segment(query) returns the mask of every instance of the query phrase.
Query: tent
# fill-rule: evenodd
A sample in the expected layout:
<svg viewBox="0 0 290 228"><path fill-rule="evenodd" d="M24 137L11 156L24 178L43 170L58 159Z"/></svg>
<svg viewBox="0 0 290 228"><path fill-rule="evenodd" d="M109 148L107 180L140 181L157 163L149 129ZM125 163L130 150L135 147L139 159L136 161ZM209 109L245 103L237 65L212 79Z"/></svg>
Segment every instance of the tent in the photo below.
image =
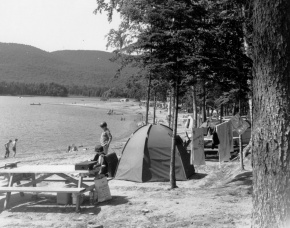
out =
<svg viewBox="0 0 290 228"><path fill-rule="evenodd" d="M130 137L123 149L121 158L116 172L115 179L139 182L156 181L169 181L170 165L172 133L172 129L164 125L157 125L147 125L140 128ZM177 140L175 163L176 180L186 180L195 173L194 167L190 163L190 155L183 146L181 138L179 137L180 140Z"/></svg>
<svg viewBox="0 0 290 228"><path fill-rule="evenodd" d="M194 128L193 127L193 123L194 121L192 117L193 116L188 116L185 122L185 128L190 129ZM197 126L200 126L202 123L202 119L201 115L197 115Z"/></svg>

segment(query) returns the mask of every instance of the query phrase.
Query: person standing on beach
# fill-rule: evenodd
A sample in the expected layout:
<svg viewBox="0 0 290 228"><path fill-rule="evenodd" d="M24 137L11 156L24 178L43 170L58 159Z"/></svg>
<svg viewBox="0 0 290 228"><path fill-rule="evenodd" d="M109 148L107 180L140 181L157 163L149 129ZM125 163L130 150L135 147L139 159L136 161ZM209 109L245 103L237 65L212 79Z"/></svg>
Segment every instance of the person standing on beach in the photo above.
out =
<svg viewBox="0 0 290 228"><path fill-rule="evenodd" d="M4 158L8 158L10 153L10 146L12 142L12 140L9 140L5 145L4 143L5 148L5 152L6 150Z"/></svg>
<svg viewBox="0 0 290 228"><path fill-rule="evenodd" d="M13 141L12 145L12 149L14 153L14 156L13 157L17 156L16 155L16 147L18 139L17 138Z"/></svg>
<svg viewBox="0 0 290 228"><path fill-rule="evenodd" d="M109 129L108 130L107 124L106 122L102 122L100 126L101 127L103 131L101 135L100 141L102 148L103 146L103 150L104 154L107 154L108 153L108 149L110 144L112 140L112 136Z"/></svg>

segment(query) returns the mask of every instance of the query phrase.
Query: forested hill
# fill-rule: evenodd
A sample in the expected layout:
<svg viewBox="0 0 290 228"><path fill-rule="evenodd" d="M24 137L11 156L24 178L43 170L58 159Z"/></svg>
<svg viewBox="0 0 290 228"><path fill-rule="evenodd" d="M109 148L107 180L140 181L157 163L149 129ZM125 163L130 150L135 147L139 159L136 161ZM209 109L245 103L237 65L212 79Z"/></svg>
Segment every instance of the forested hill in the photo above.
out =
<svg viewBox="0 0 290 228"><path fill-rule="evenodd" d="M114 83L119 85L125 82L126 75L130 75L130 70L123 74L125 76L114 81L113 78L118 68L117 64L113 63L109 60L113 54L107 52L99 51L58 51L50 53L28 45L14 44L0 43L0 81L12 82L35 83L50 83L52 82L64 85L92 86L97 87L101 86L110 87Z"/></svg>

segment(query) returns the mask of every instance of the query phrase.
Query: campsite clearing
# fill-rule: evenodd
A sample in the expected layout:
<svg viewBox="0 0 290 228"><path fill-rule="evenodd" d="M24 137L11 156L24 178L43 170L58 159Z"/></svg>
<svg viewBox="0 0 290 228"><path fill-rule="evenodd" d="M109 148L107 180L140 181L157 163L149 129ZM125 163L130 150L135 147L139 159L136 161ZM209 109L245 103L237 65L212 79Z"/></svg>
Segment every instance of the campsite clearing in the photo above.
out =
<svg viewBox="0 0 290 228"><path fill-rule="evenodd" d="M169 182L154 182L138 183L126 181L112 180L109 184L113 198L109 201L91 206L89 202L89 196L87 195L83 204L81 214L75 213L75 207L72 205L57 205L55 195L46 193L42 194L36 199L32 199L32 194L25 194L24 198L16 194L12 197L11 205L11 209L7 211L2 211L0 217L2 227L18 228L23 227L39 228L52 227L86 227L87 222L93 222L97 224L102 225L106 228L129 227L163 227L193 227L203 228L207 227L218 228L250 227L251 209L252 209L251 198L252 191L251 182L250 161L246 160L246 171L242 173L239 170L239 162L234 162L222 165L220 170L216 161L207 161L207 166L198 167L198 173L190 180L177 182L178 188L173 190L169 190ZM3 208L4 197L0 193L0 207ZM55 183L56 186L61 183Z"/></svg>
<svg viewBox="0 0 290 228"><path fill-rule="evenodd" d="M240 165L238 161L225 163L219 168L218 158L211 158L206 161L206 166L195 167L196 174L189 181L177 181L178 189L169 190L169 182L154 182L138 183L126 181L113 180L109 182L112 196L112 200L91 206L87 194L80 213L75 213L75 205L57 205L55 195L48 193L39 194L37 199L32 199L32 194L27 193L23 198L14 192L10 202L11 210L2 211L5 195L0 192L0 215L1 227L18 228L28 227L35 228L57 227L61 228L69 227L78 228L85 227L90 222L109 228L129 227L152 228L150 227L171 228L187 227L196 228L243 228L250 227L252 204L252 175L250 161L246 159L245 164L246 171L241 172L239 169ZM62 154L58 151L47 153L38 153L31 156L22 156L20 165L61 165L77 163L94 157L93 146L87 150ZM110 149L120 155L127 138L121 141L113 141ZM46 183L42 182L40 187L51 186L60 187L61 182L53 183ZM125 111L139 112L140 107L137 105L128 107ZM158 112L158 119L165 120L166 111ZM8 182L0 176L1 187ZM184 134L184 128L180 127L178 130L179 134ZM9 162L18 161L19 158L10 158ZM8 162L2 159L0 166ZM119 101L117 105L123 105ZM181 120L180 126L184 125ZM116 107L111 107L116 111Z"/></svg>

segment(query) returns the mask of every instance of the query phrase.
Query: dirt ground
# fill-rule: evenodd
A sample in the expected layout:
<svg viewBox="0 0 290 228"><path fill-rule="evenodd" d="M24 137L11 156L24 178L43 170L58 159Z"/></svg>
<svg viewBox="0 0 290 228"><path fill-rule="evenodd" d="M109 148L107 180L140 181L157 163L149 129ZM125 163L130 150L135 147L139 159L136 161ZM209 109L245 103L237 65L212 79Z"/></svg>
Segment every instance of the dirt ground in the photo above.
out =
<svg viewBox="0 0 290 228"><path fill-rule="evenodd" d="M13 228L24 227L36 228L53 227L62 227L89 228L102 226L106 228L133 227L166 227L171 228L184 227L201 228L206 227L219 228L250 227L252 204L252 172L249 159L245 161L245 171L240 171L238 160L219 165L217 157L206 161L206 166L196 167L197 173L187 181L177 182L178 188L171 190L168 182L145 183L137 183L126 181L110 180L109 184L112 196L110 201L90 205L87 193L80 213L75 213L75 205L56 205L56 194L39 194L37 198L27 192L24 197L20 197L19 192L11 195L11 209L4 211L2 210L4 202L5 194L0 192L0 227L9 227ZM20 165L39 164L71 164L92 158L94 154L91 147L86 151L67 153L52 152L48 154L39 154L32 157L23 158ZM112 148L115 153L120 154L126 139L113 143ZM0 186L6 186L7 180L0 175ZM9 162L17 161L17 158L11 158ZM131 111L136 111L138 107L134 107ZM6 161L0 161L1 167ZM184 132L180 127L179 132ZM158 117L161 118L161 112Z"/></svg>

